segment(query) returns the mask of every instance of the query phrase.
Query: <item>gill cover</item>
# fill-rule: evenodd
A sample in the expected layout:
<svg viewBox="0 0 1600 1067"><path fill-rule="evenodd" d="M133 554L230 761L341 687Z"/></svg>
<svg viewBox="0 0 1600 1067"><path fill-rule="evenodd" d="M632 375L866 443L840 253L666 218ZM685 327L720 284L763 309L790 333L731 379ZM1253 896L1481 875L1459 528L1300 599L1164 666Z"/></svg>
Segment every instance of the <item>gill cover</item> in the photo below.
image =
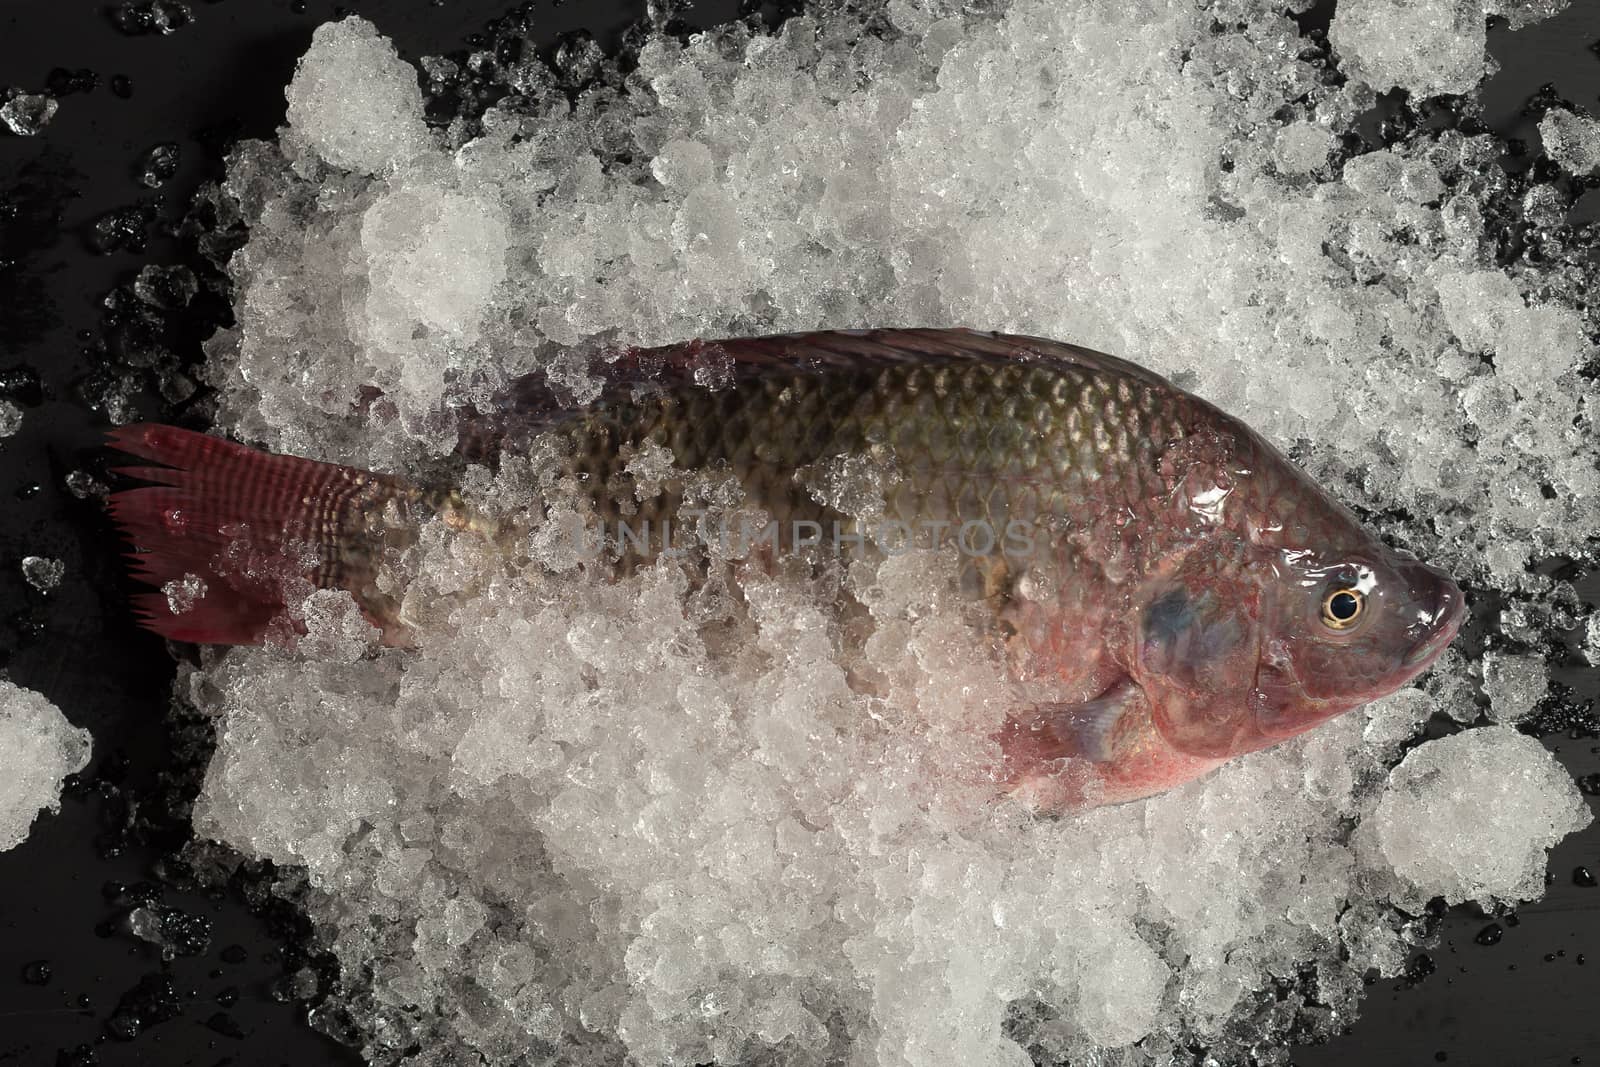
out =
<svg viewBox="0 0 1600 1067"><path fill-rule="evenodd" d="M1137 677L1149 700L1153 722L1169 745L1189 755L1218 758L1234 755L1243 736L1253 728L1250 701L1262 639L1257 614L1257 591L1252 583L1213 573L1163 585L1138 618Z"/></svg>

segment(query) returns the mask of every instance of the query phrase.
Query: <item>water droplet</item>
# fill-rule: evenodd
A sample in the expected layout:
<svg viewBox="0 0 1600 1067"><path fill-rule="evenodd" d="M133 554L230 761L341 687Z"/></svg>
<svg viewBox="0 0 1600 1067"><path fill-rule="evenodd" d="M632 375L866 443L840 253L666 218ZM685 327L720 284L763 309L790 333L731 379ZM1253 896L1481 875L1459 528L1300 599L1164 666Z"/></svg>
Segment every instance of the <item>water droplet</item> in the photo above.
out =
<svg viewBox="0 0 1600 1067"><path fill-rule="evenodd" d="M1406 977L1413 983L1419 982L1433 974L1437 968L1436 963L1428 953L1420 953L1408 962L1406 969Z"/></svg>

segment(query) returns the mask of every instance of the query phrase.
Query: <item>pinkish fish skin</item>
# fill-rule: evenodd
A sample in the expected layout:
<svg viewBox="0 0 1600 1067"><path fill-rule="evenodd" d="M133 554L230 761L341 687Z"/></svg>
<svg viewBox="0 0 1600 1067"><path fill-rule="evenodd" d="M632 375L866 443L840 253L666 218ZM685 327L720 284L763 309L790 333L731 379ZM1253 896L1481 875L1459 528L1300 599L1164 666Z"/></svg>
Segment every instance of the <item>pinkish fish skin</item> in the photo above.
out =
<svg viewBox="0 0 1600 1067"><path fill-rule="evenodd" d="M1285 740L1403 686L1430 665L1455 636L1465 612L1462 594L1448 576L1386 546L1260 437L1229 415L1150 372L1114 357L1042 339L954 330L881 330L788 335L626 350L600 369L606 385L596 403L565 409L539 378L514 383L483 409L461 411L461 455L483 461L547 432L563 437L566 472L588 486L596 517L658 526L682 505L682 483L670 481L638 503L626 459L646 441L671 449L677 469L725 469L780 526L775 552L796 550L787 534L797 519L854 531L856 519L820 504L800 473L837 455L872 455L894 473L882 517L911 525L980 523L998 534L1016 521L1030 531L1028 550L963 554L962 584L991 605L1018 674L1050 683L1055 700L1014 710L999 736L1004 758L994 775L1005 791L1052 813L1147 796L1203 775L1230 758ZM258 452L164 427L130 427L114 435L117 447L163 466L134 471L161 486L117 493L110 504L136 544L140 578L155 585L193 573L221 592L178 619L159 595L141 602L149 627L183 640L259 642L282 608L283 593L226 565L219 529L245 527L253 559L291 542L316 550L304 577L321 586L349 588L392 643L409 641L390 602L371 583L378 556L405 543L429 514L471 527L452 489ZM622 572L652 560L649 550L629 549L613 565ZM159 518L177 509L188 517L178 527Z"/></svg>

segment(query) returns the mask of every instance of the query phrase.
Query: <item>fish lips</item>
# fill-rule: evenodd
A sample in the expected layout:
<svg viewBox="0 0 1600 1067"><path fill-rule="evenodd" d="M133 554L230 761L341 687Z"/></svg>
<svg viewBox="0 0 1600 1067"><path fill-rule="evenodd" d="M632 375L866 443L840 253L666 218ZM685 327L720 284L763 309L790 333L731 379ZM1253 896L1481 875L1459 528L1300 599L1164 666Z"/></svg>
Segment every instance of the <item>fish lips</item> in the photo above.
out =
<svg viewBox="0 0 1600 1067"><path fill-rule="evenodd" d="M1425 669L1456 637L1465 619L1467 612L1464 594L1453 581L1446 579L1439 584L1424 635L1407 653L1402 661L1402 667L1415 673Z"/></svg>

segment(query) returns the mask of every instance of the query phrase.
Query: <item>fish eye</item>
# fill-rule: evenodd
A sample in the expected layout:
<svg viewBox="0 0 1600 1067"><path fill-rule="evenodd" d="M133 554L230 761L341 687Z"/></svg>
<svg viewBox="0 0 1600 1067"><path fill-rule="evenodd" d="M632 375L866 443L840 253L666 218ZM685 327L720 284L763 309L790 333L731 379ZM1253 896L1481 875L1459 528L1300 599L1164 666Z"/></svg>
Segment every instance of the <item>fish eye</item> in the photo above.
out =
<svg viewBox="0 0 1600 1067"><path fill-rule="evenodd" d="M1321 615L1323 623L1331 629L1342 630L1349 629L1357 623L1364 612L1365 596L1361 590L1351 587L1338 587L1328 591L1322 600Z"/></svg>

